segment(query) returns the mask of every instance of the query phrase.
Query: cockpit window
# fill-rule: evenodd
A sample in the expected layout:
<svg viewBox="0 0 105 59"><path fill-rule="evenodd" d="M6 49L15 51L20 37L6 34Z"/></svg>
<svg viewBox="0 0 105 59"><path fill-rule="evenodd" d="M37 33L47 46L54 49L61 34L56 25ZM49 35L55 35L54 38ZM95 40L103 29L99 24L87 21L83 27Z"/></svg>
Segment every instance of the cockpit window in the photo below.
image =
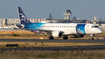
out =
<svg viewBox="0 0 105 59"><path fill-rule="evenodd" d="M100 28L97 26L92 26L92 28Z"/></svg>

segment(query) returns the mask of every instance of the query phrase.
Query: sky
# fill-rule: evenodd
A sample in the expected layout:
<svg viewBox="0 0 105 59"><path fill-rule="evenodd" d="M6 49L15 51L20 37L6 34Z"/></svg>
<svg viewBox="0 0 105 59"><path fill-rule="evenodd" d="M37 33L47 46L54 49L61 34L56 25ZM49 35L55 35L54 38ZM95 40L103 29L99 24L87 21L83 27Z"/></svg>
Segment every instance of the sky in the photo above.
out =
<svg viewBox="0 0 105 59"><path fill-rule="evenodd" d="M101 18L104 22L105 20L105 0L0 0L0 18L18 18L18 16L17 7L20 6L24 12L28 19L29 18L48 18L50 13L52 14L52 18L55 19L65 19L63 18L67 16L63 15L63 13L66 13L66 10L70 9L72 13L72 15L70 16L72 20L72 16L73 18L74 16L81 19L85 19L89 20L94 19L94 15L95 16L98 18Z"/></svg>

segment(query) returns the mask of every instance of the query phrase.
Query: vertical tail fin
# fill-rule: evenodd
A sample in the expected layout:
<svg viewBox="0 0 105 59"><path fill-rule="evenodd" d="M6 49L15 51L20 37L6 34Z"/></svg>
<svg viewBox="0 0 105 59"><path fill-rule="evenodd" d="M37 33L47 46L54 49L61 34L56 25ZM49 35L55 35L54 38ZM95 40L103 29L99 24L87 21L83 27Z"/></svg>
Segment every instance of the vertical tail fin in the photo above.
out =
<svg viewBox="0 0 105 59"><path fill-rule="evenodd" d="M22 25L23 24L32 23L28 20L27 19L27 18L21 8L22 7L18 7L18 14Z"/></svg>

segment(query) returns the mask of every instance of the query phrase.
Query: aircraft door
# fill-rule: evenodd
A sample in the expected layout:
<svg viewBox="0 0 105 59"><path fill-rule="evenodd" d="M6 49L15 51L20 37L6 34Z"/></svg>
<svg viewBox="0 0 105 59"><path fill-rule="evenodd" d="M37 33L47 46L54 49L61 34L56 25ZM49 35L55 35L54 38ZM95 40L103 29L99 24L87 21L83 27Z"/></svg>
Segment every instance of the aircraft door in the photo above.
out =
<svg viewBox="0 0 105 59"><path fill-rule="evenodd" d="M87 25L86 28L86 32L89 32L89 25Z"/></svg>
<svg viewBox="0 0 105 59"><path fill-rule="evenodd" d="M85 25L87 24L77 24L76 28L76 32L79 34L86 34L85 29Z"/></svg>

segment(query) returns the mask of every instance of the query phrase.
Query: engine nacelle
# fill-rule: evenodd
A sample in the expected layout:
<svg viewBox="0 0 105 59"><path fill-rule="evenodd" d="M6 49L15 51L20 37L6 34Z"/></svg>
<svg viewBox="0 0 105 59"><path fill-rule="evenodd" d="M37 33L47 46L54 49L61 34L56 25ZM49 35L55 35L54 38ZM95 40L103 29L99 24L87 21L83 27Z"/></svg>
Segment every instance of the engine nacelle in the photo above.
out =
<svg viewBox="0 0 105 59"><path fill-rule="evenodd" d="M58 31L53 31L52 34L53 37L62 37L63 35L63 33Z"/></svg>
<svg viewBox="0 0 105 59"><path fill-rule="evenodd" d="M30 32L39 33L39 31L35 30L34 30Z"/></svg>
<svg viewBox="0 0 105 59"><path fill-rule="evenodd" d="M36 33L41 34L47 34L47 32L35 30L30 31Z"/></svg>
<svg viewBox="0 0 105 59"><path fill-rule="evenodd" d="M73 36L77 37L75 38L81 38L85 36L82 34L74 34Z"/></svg>

